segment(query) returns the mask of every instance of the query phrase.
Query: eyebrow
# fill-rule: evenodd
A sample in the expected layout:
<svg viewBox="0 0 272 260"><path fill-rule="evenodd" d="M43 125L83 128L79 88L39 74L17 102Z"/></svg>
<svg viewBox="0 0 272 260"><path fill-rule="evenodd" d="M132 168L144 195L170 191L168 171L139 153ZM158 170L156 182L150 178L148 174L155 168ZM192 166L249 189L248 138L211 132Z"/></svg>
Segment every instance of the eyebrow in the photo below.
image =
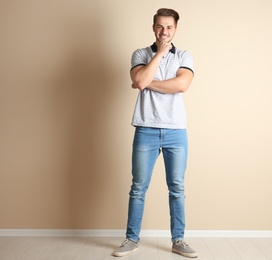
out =
<svg viewBox="0 0 272 260"><path fill-rule="evenodd" d="M159 24L157 24L156 27L165 27L163 25ZM172 25L166 25L166 27L175 27Z"/></svg>

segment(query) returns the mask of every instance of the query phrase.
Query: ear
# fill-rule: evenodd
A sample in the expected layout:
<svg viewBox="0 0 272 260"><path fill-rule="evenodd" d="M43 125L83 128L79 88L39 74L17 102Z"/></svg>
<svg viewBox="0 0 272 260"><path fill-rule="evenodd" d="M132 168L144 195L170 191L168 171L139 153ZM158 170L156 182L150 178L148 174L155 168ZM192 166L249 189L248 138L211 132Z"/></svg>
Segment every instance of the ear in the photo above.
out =
<svg viewBox="0 0 272 260"><path fill-rule="evenodd" d="M152 28L153 32L155 32L154 27L155 25L153 23Z"/></svg>

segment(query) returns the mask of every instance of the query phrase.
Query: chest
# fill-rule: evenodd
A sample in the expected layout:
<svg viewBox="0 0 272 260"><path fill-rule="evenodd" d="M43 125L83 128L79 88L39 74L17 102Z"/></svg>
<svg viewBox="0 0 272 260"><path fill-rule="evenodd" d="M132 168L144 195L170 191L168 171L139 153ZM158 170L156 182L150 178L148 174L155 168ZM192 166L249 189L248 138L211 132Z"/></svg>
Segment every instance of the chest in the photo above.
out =
<svg viewBox="0 0 272 260"><path fill-rule="evenodd" d="M154 79L159 80L165 80L170 79L176 77L177 70L179 69L180 65L180 63L178 57L172 53L169 52L168 54L161 59L160 63L158 68ZM149 60L147 62L149 63L152 57L148 57Z"/></svg>

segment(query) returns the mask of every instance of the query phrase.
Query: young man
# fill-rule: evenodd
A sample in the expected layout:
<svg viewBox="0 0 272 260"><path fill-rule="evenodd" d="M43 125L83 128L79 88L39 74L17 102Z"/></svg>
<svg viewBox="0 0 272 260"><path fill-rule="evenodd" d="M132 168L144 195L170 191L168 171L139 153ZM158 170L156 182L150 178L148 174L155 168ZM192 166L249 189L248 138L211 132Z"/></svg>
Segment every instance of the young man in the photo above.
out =
<svg viewBox="0 0 272 260"><path fill-rule="evenodd" d="M184 177L187 160L187 148L186 115L182 95L188 88L193 78L193 65L192 58L189 52L181 50L175 47L172 42L177 29L177 24L179 19L179 15L175 10L162 8L158 10L153 19L153 30L155 35L156 41L152 46L136 50L132 56L131 78L133 88L140 90L136 104L132 121L132 125L135 126L135 132L133 144L132 165L132 172L133 178L130 193L126 239L119 248L114 251L113 256L124 256L134 251L138 250L138 245L144 207L145 195L150 183L152 173L155 162L160 153L163 154L166 173L166 177L169 193L169 204L171 221L172 251L186 257L197 257L197 253L184 241L185 218L184 209Z"/></svg>

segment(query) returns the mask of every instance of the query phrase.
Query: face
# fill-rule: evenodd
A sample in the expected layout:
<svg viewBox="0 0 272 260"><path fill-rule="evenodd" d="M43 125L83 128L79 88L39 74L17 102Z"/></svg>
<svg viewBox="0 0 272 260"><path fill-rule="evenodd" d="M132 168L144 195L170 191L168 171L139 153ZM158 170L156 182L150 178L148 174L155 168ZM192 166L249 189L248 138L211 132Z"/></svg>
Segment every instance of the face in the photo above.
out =
<svg viewBox="0 0 272 260"><path fill-rule="evenodd" d="M156 38L156 41L157 43L162 42L166 42L171 43L177 29L175 21L173 17L169 16L158 16L156 22L153 26L153 30Z"/></svg>

